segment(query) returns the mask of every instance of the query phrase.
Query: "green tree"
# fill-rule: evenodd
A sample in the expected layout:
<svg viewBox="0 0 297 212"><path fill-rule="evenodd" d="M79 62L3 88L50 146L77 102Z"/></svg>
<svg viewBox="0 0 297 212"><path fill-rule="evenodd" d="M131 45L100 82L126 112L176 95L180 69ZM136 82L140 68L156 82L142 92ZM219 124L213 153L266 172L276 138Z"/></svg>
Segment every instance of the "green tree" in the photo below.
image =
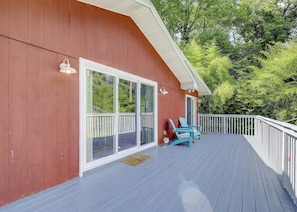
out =
<svg viewBox="0 0 297 212"><path fill-rule="evenodd" d="M259 103L258 108L254 113L262 114L269 117L284 121L296 118L297 112L297 69L296 71L297 63L297 42L291 41L293 42L282 44L284 43L277 43L267 49L268 50L261 53L265 56L257 58L261 62L261 67L254 67L254 75L248 82L254 94L251 98Z"/></svg>
<svg viewBox="0 0 297 212"><path fill-rule="evenodd" d="M296 48L295 42L288 42L297 36L297 0L239 0L163 0L152 0L163 19L171 34L175 39L200 75L212 91L214 95L201 98L203 100L199 112L210 113L232 113L264 115L270 117L285 120L296 117L296 71L291 68L296 66L294 58L295 53L292 48Z"/></svg>
<svg viewBox="0 0 297 212"><path fill-rule="evenodd" d="M232 63L228 57L221 54L219 49L213 41L209 46L202 47L195 42L193 39L185 48L184 50L189 60L197 71L199 75L203 78L205 82L213 93L213 96L203 97L201 99L202 102L200 110L201 113L223 113L229 108L225 106L227 104L228 100L232 98L235 91L234 86L235 82L233 78L229 75L228 69L232 67Z"/></svg>
<svg viewBox="0 0 297 212"><path fill-rule="evenodd" d="M239 79L251 73L250 66L260 66L259 62L255 58L259 56L261 51L265 49L267 45L272 45L276 42L286 42L289 38L293 36L292 31L296 26L296 6L292 3L288 3L291 1L275 1L265 0L261 1L253 0L242 0L244 1L239 1L235 8L232 24L231 36L234 47L230 53L230 57L235 67L231 70L231 74L235 76L235 78Z"/></svg>
<svg viewBox="0 0 297 212"><path fill-rule="evenodd" d="M199 43L205 43L209 37L215 37L217 34L223 37L221 42L226 39L226 32L225 27L230 26L230 22L232 15L232 6L236 0L167 0L151 0L155 6L161 16L169 31L173 38L181 43L188 43L192 38L197 36ZM223 34L220 32L224 32Z"/></svg>

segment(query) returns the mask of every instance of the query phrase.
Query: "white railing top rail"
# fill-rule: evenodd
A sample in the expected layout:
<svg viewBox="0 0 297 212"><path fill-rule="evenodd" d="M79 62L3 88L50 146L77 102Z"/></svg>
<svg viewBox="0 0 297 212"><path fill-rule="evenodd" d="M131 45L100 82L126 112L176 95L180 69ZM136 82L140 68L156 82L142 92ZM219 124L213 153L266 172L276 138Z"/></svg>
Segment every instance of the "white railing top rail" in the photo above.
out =
<svg viewBox="0 0 297 212"><path fill-rule="evenodd" d="M87 113L86 116L89 117L106 117L108 116L109 117L117 115L114 113ZM141 112L141 116L150 116L155 114L152 112ZM119 113L120 116L130 116L135 115L135 113Z"/></svg>
<svg viewBox="0 0 297 212"><path fill-rule="evenodd" d="M250 115L234 114L198 114L199 116L210 117L240 117L238 118L243 117L257 117L254 115Z"/></svg>
<svg viewBox="0 0 297 212"><path fill-rule="evenodd" d="M258 119L263 121L274 127L279 129L287 133L292 133L296 138L297 136L297 126L295 125L280 121L276 120L261 116L257 116L256 118L258 118Z"/></svg>
<svg viewBox="0 0 297 212"><path fill-rule="evenodd" d="M88 117L111 117L116 115L113 113L89 113L85 115Z"/></svg>

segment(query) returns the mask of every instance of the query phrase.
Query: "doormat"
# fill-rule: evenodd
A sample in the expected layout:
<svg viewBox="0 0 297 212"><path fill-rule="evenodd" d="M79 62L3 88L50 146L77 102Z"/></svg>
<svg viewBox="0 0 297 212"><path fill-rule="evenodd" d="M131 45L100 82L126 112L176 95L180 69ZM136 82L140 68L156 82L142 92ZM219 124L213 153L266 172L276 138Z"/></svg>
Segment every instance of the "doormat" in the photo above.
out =
<svg viewBox="0 0 297 212"><path fill-rule="evenodd" d="M151 159L151 157L143 154L138 154L134 155L130 157L126 158L120 161L122 162L133 166L137 166Z"/></svg>

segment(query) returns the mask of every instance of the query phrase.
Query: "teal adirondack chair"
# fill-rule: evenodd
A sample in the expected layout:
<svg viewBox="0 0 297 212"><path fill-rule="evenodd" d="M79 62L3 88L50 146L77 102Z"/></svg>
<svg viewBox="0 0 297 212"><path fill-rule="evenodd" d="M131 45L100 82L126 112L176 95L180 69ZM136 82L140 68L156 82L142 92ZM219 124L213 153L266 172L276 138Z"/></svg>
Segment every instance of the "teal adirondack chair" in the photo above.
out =
<svg viewBox="0 0 297 212"><path fill-rule="evenodd" d="M201 126L188 125L186 119L182 117L179 118L180 127L182 128L186 128L191 129L191 133L193 138L196 139L200 140L201 134Z"/></svg>
<svg viewBox="0 0 297 212"><path fill-rule="evenodd" d="M175 124L174 123L170 118L169 121L169 122L172 128L172 131L176 134L176 138L169 143L170 146L172 146L183 143L187 142L189 143L189 147L192 147L192 142L193 138L191 137L191 133L192 129L186 128L176 128Z"/></svg>

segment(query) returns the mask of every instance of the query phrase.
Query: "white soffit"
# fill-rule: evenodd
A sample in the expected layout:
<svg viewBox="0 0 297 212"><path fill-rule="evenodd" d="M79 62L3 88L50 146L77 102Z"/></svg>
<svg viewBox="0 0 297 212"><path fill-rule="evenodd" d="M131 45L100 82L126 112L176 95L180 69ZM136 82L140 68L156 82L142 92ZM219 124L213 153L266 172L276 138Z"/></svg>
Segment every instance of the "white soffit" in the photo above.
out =
<svg viewBox="0 0 297 212"><path fill-rule="evenodd" d="M172 38L157 12L152 3L148 0L77 0L79 1L102 8L108 10L131 17L162 58L180 82L182 89L187 90L194 89L199 91L199 95L211 95L211 92L207 86L188 61L177 45Z"/></svg>

